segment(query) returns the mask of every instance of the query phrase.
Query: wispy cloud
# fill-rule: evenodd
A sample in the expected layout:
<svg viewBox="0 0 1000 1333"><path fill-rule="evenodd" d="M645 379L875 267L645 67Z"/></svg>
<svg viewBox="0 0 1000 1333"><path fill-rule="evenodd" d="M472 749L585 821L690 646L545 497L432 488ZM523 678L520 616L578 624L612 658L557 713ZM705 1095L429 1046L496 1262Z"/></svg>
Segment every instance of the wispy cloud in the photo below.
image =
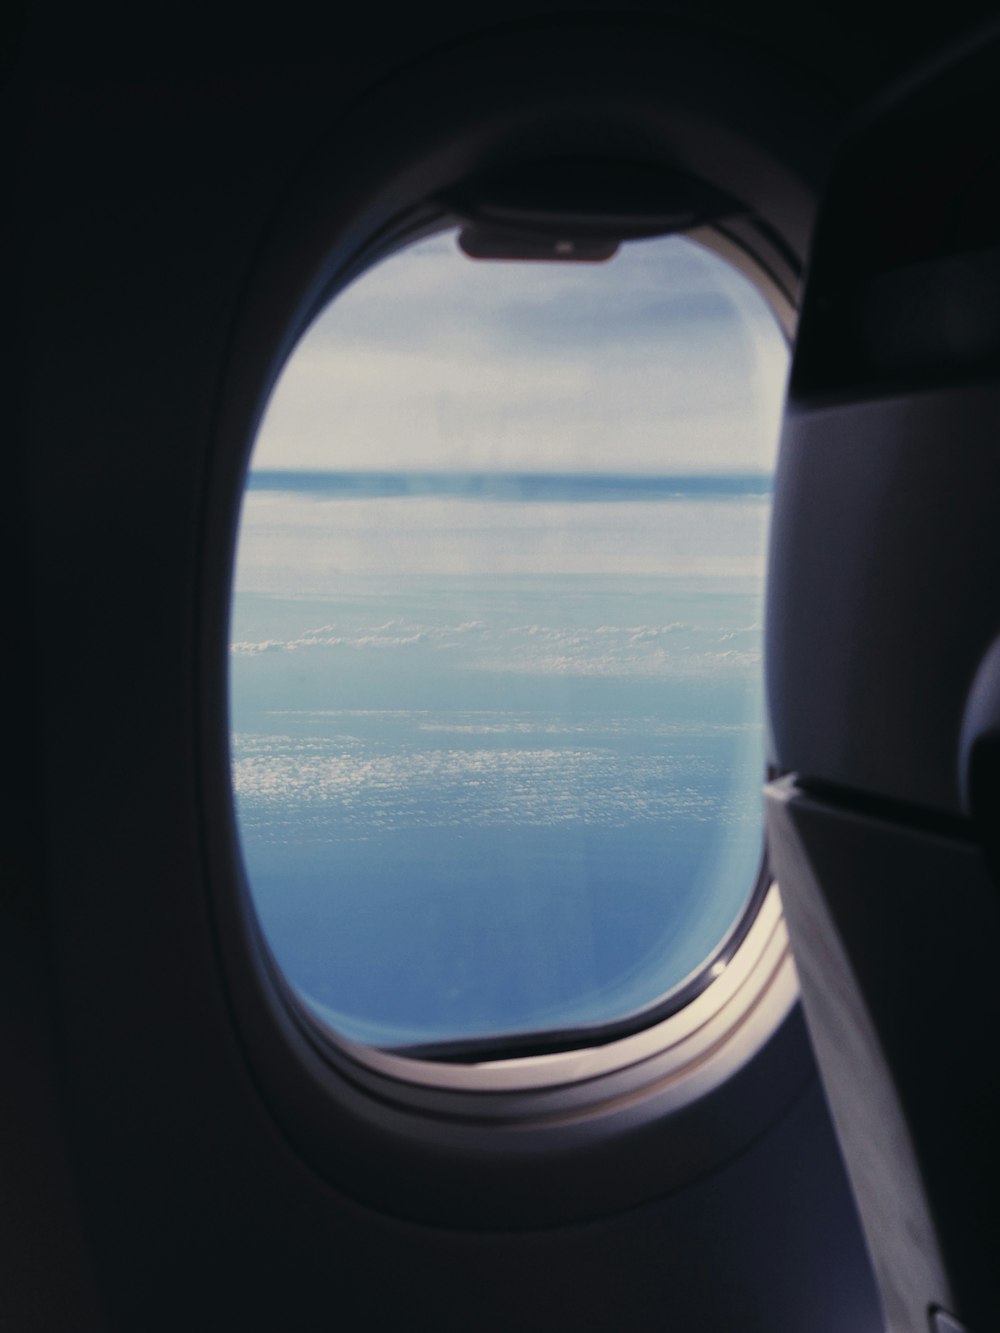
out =
<svg viewBox="0 0 1000 1333"><path fill-rule="evenodd" d="M660 625L602 625L590 628L551 626L542 622L498 627L476 619L453 625L428 625L396 619L374 626L321 625L288 640L239 641L230 645L233 658L250 658L272 653L295 653L339 649L354 652L392 652L422 650L453 654L464 669L507 673L588 676L690 676L721 669L753 670L760 664L760 626L719 627L676 621Z"/></svg>

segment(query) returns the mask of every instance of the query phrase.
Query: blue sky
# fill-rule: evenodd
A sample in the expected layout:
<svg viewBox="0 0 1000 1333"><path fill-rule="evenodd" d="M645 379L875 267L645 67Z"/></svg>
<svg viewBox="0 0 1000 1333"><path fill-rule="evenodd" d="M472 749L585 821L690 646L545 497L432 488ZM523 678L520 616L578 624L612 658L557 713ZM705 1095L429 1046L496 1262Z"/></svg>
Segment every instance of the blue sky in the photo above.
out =
<svg viewBox="0 0 1000 1333"><path fill-rule="evenodd" d="M311 469L566 471L654 473L768 470L772 464L777 420L786 372L786 347L765 303L750 283L719 258L679 236L631 243L606 265L475 262L463 257L450 233L402 251L365 273L326 309L302 340L278 381L252 459L256 468Z"/></svg>

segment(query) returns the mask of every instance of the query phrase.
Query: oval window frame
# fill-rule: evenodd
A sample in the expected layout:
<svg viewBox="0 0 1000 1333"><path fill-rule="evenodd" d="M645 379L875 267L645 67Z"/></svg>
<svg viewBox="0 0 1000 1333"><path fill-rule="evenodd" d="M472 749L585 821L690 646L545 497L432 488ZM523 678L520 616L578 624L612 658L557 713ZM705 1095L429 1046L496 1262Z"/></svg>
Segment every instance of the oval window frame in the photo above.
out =
<svg viewBox="0 0 1000 1333"><path fill-rule="evenodd" d="M716 183L747 202L749 217L694 236L751 276L788 329L794 317L796 258L804 250L818 185L799 174L787 127L775 122L776 93L760 63L699 34L672 30L661 22L621 21L532 26L530 45L516 29L440 53L397 77L352 111L315 155L286 202L253 271L234 333L204 514L201 719L204 829L217 939L234 1016L250 1069L281 1131L315 1169L358 1199L390 1212L448 1225L521 1227L572 1221L636 1203L692 1180L744 1148L805 1089L815 1072L797 1003L797 986L776 890L769 886L721 973L677 1012L639 1030L582 1048L472 1065L419 1060L352 1044L328 1030L297 1000L275 965L256 922L242 868L230 780L225 637L243 476L265 403L301 332L338 289L377 259L443 225L434 196L489 163L538 156L540 145L559 152L641 153L675 167L718 167ZM824 120L808 89L793 89L804 110L795 130L823 133ZM610 1156L614 1165L582 1189L580 1172ZM718 86L706 96L695 86L709 56ZM724 116L739 89L745 99L739 119Z"/></svg>

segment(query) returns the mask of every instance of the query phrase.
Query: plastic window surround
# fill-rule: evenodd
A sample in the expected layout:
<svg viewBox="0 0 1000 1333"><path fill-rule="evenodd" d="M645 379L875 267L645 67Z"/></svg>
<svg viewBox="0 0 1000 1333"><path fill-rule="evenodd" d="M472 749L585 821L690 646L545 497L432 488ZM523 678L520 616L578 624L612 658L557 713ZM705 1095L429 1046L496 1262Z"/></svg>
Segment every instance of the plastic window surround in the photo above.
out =
<svg viewBox="0 0 1000 1333"><path fill-rule="evenodd" d="M625 1208L691 1182L743 1150L794 1103L816 1077L776 892L772 889L726 971L683 1011L640 1033L590 1049L464 1066L417 1060L355 1047L325 1031L291 996L256 925L242 867L232 801L227 713L227 624L242 478L267 396L301 330L334 293L375 258L441 224L426 200L498 154L603 151L696 169L747 206L742 224L716 237L697 235L755 278L790 334L800 258L807 244L820 182L800 167L831 137L835 118L811 82L713 36L659 21L620 18L532 25L529 42L518 25L444 49L391 78L342 116L286 198L254 260L234 322L206 485L201 530L201 601L197 641L205 858L223 980L237 1038L263 1103L289 1145L333 1187L372 1207L425 1222L486 1228L559 1225ZM784 250L772 254L768 228Z"/></svg>

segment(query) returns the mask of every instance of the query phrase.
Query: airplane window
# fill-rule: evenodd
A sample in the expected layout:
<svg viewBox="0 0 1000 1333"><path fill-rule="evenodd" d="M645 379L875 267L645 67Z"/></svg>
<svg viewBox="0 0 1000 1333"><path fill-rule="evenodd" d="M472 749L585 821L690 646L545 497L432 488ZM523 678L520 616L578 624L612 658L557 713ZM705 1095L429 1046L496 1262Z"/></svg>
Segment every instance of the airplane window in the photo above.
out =
<svg viewBox="0 0 1000 1333"><path fill-rule="evenodd" d="M471 261L445 232L396 253L362 275L315 320L284 368L259 431L244 494L233 605L230 668L233 779L243 856L255 909L277 964L313 1011L340 1034L368 1044L428 1053L459 1044L544 1034L554 1041L647 1013L710 972L750 905L761 866L761 607L765 535L787 357L785 341L757 289L720 258L681 236L629 242L606 264Z"/></svg>

